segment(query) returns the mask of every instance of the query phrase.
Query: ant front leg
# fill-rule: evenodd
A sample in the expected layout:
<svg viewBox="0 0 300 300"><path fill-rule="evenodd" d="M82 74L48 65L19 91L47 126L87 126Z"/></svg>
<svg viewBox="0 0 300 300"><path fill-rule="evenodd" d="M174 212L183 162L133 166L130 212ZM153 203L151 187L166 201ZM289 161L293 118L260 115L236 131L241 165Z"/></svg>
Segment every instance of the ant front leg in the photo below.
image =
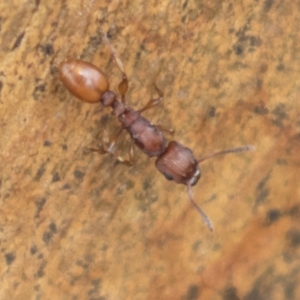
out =
<svg viewBox="0 0 300 300"><path fill-rule="evenodd" d="M121 96L122 103L125 103L125 96L127 92L128 88L128 79L124 69L124 66L121 60L118 56L115 50L111 44L110 43L105 33L103 33L103 38L109 49L118 67L122 74L122 80L120 84L118 85L118 89Z"/></svg>

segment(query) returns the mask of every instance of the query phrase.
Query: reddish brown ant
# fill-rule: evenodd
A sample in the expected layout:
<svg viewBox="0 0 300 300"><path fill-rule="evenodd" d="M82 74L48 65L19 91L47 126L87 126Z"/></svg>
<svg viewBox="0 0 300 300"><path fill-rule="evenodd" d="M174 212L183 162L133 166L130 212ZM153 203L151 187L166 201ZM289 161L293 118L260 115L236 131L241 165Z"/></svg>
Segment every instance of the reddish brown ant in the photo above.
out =
<svg viewBox="0 0 300 300"><path fill-rule="evenodd" d="M156 168L169 180L173 180L177 183L186 185L189 198L200 214L204 222L212 232L213 226L209 218L194 200L191 187L197 183L201 175L199 167L199 163L209 158L230 153L242 152L253 150L254 146L244 146L213 153L206 156L201 159L196 159L192 151L176 141L168 142L162 132L162 127L153 125L150 121L142 117L140 113L160 103L163 99L163 93L156 87L157 92L159 96L157 99L152 99L141 109L137 111L127 106L125 102L125 95L128 89L128 80L124 70L123 64L110 44L104 33L104 40L108 46L113 57L123 77L122 82L119 84L118 89L121 96L121 101L118 100L116 94L109 90L109 83L106 77L102 71L90 63L79 60L66 60L61 63L59 67L60 78L70 93L79 99L85 102L94 103L101 102L104 107L110 106L114 113L121 123L121 127L119 131L110 141L108 147L97 149L89 149L101 153L113 153L118 138L124 129L129 133L132 141L129 153L129 160L118 159L124 163L131 165L133 164L133 144L137 145L148 157L157 157L155 164Z"/></svg>

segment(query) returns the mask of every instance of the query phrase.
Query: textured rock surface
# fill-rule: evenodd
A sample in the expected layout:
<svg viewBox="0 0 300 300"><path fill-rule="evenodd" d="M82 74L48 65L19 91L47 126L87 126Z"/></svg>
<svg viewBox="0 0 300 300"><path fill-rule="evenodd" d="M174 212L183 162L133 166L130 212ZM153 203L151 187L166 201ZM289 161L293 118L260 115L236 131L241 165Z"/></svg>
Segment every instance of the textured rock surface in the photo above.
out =
<svg viewBox="0 0 300 300"><path fill-rule="evenodd" d="M21 0L14 4L3 1L0 5L1 17L0 46L0 74L1 174L0 179L1 299L206 299L221 300L300 299L300 255L299 157L300 137L299 105L300 83L299 4L291 1L196 1L98 1L30 2ZM154 122L175 128L174 139L191 148L200 157L213 151L248 144L256 145L256 151L209 160L202 164L202 178L193 189L197 201L214 222L215 232L211 235L188 200L185 187L167 181L155 169L153 160L136 151L136 164L131 168L116 163L112 157L84 153L84 147L94 146L117 130L117 123L107 110L99 106L83 103L68 94L58 79L57 66L65 57L80 58L96 64L107 74L113 91L122 78L101 38L99 20L124 63L130 82L127 98L130 105L140 109L154 94L154 82L165 92L164 104L143 114ZM129 142L123 137L117 155L126 155Z"/></svg>

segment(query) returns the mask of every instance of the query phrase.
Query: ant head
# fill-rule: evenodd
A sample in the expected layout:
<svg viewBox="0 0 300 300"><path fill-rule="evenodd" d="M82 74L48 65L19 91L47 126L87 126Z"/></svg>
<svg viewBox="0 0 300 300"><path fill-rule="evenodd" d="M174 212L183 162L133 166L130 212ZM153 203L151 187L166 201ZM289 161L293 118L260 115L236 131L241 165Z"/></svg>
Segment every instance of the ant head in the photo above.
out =
<svg viewBox="0 0 300 300"><path fill-rule="evenodd" d="M155 164L158 170L169 180L173 180L177 183L194 186L197 183L201 175L197 160L195 159L193 154L191 150L185 147L179 143L175 141L171 141L167 147L166 151L160 156L156 160Z"/></svg>

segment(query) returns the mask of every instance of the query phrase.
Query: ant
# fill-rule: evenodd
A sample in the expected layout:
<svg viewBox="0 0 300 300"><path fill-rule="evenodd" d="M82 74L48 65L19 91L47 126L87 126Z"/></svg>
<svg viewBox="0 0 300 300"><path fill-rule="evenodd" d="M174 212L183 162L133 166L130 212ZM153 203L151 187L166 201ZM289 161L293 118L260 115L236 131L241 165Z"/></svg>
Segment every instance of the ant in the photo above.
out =
<svg viewBox="0 0 300 300"><path fill-rule="evenodd" d="M142 112L159 104L163 99L163 93L155 86L156 90L158 94L158 98L152 99L140 110L135 110L125 104L125 96L128 89L128 80L121 60L108 40L107 36L103 32L103 38L109 49L122 75L122 81L118 86L118 90L121 96L121 100L118 100L116 94L109 90L109 83L107 78L103 72L95 66L87 62L81 60L69 59L60 63L59 70L60 79L72 95L85 102L92 103L96 103L101 102L104 107L111 107L115 115L121 123L121 127L117 134L111 138L107 147L102 147L98 149L91 148L88 150L97 152L101 154L110 153L114 153L115 145L123 130L127 131L131 138L131 145L129 151L129 159L125 160L119 157L118 160L128 165L133 165L133 150L134 144L144 152L149 157L157 157L155 164L156 168L164 175L167 180L172 180L177 183L186 185L189 199L201 216L204 222L211 231L213 231L213 224L205 213L195 201L192 192L192 187L197 183L200 178L201 174L199 167L199 163L209 158L226 154L254 150L254 147L248 145L212 153L200 159L196 159L192 151L175 140L168 142L161 130L167 130L163 126L155 125L141 115Z"/></svg>

